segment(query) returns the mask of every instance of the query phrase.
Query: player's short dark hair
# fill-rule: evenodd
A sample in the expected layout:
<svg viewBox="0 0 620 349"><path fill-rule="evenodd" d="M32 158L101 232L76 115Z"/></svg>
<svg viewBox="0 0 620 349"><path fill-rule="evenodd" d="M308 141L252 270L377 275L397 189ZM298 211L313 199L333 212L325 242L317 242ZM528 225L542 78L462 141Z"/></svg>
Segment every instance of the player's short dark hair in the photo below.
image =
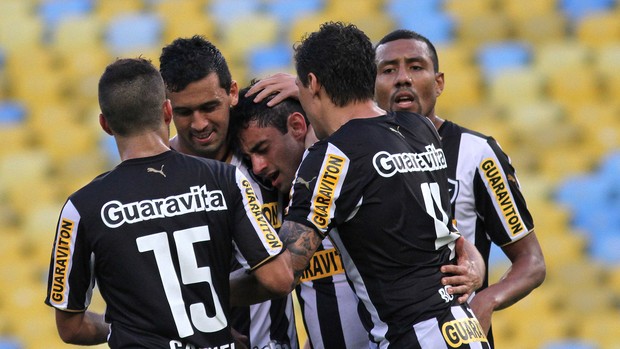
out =
<svg viewBox="0 0 620 349"><path fill-rule="evenodd" d="M343 106L349 103L372 99L374 95L374 87L376 75L375 52L371 42L367 35L354 25L340 22L326 22L320 26L319 30L304 37L300 43L295 45L295 64L298 77L300 81L306 87L308 83L307 77L310 72L315 75L331 100L336 106Z"/></svg>
<svg viewBox="0 0 620 349"><path fill-rule="evenodd" d="M195 35L190 38L177 38L170 44L164 47L160 56L160 71L169 92L178 92L183 90L191 83L198 81L215 72L218 77L220 86L229 94L232 83L231 73L224 57L218 48L204 37L199 35Z"/></svg>
<svg viewBox="0 0 620 349"><path fill-rule="evenodd" d="M160 127L163 110L163 104L166 98L165 93L165 87L160 73L151 61L140 57L141 58L127 58L119 59L107 66L99 81L98 88L98 95L100 108L112 131L121 136L126 136L147 130L155 130Z"/></svg>
<svg viewBox="0 0 620 349"><path fill-rule="evenodd" d="M238 147L238 138L240 131L248 127L251 122L256 122L259 127L273 127L279 130L283 135L288 132L287 124L288 116L295 112L301 113L304 117L307 125L309 123L304 111L299 101L293 98L288 98L271 107L266 104L274 98L275 94L266 97L261 102L255 103L254 100L255 94L246 97L245 95L250 88L260 80L253 79L248 87L241 89L239 93L239 101L231 110L229 126L229 132L230 142L233 147Z"/></svg>
<svg viewBox="0 0 620 349"><path fill-rule="evenodd" d="M389 33L382 38L377 44L375 48L377 48L381 45L393 41L403 39L409 39L424 42L427 46L429 51L429 55L434 66L435 73L439 73L439 64L438 55L435 47L430 40L426 37L416 32L411 30L402 29L398 29Z"/></svg>

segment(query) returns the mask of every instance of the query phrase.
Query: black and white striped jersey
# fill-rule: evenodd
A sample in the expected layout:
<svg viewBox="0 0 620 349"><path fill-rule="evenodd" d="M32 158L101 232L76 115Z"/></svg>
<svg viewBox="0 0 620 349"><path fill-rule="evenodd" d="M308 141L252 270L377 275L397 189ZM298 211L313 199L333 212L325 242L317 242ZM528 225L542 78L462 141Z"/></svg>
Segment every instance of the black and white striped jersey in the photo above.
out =
<svg viewBox="0 0 620 349"><path fill-rule="evenodd" d="M295 322L292 295L271 300L245 307L232 307L231 312L231 323L233 328L250 339L250 349L269 349L270 345L283 349L299 349ZM248 165L238 155L233 155L230 163L239 169L249 180L260 203L264 216L277 231L282 223L283 198L277 189L262 183L252 172ZM233 263L234 270L242 266L236 259Z"/></svg>
<svg viewBox="0 0 620 349"><path fill-rule="evenodd" d="M487 277L484 281L482 288L488 287L488 264L491 245L493 243L499 246L504 246L522 238L533 230L533 220L521 191L515 171L508 157L493 138L468 129L446 120L438 130L441 137L448 164L448 178L450 185L451 205L459 232L479 250L487 265Z"/></svg>
<svg viewBox="0 0 620 349"><path fill-rule="evenodd" d="M448 164L448 175L451 193L451 203L458 230L466 239L474 244L487 261L491 243L504 246L522 238L533 230L533 220L521 191L515 171L508 157L493 138L465 128L449 121L445 121L439 130Z"/></svg>
<svg viewBox="0 0 620 349"><path fill-rule="evenodd" d="M296 289L305 327L310 345L312 349L368 348L368 334L362 324L358 312L358 300L347 281L340 255L329 239L324 239L322 245L313 256Z"/></svg>
<svg viewBox="0 0 620 349"><path fill-rule="evenodd" d="M446 169L446 161L437 132L431 123L420 115L397 111L381 117L351 120L326 139L318 142L308 149L297 173L298 181L294 184L287 219L315 228L320 234L328 235L339 251L348 277L361 303L361 319L373 342L380 348L437 348L437 345L425 343L418 337L416 324L429 320L438 322L442 344L451 343L454 347L469 348L471 344L488 347L477 320L469 313L452 319L450 314L457 301L441 283L440 266L455 262L454 241L460 236L452 226ZM464 332L450 332L453 327L468 330Z"/></svg>
<svg viewBox="0 0 620 349"><path fill-rule="evenodd" d="M85 311L89 305L95 280L106 303L106 321L112 324L108 343L112 348L233 347L229 319L229 283L230 263L235 253L246 261L244 267L250 269L279 254L283 245L274 229L267 223L261 212L249 181L240 171L228 164L169 151L155 156L124 161L111 171L98 177L68 198L59 217L50 266L46 303L60 310L72 312Z"/></svg>

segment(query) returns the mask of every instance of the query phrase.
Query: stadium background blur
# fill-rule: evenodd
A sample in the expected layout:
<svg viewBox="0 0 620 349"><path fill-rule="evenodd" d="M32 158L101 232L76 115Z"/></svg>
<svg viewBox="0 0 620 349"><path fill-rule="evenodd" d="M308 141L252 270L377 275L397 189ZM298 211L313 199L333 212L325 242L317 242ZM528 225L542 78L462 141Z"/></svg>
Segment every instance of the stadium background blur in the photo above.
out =
<svg viewBox="0 0 620 349"><path fill-rule="evenodd" d="M179 36L204 35L222 50L237 81L246 86L250 79L281 71L292 72L292 44L327 20L341 20L357 24L375 42L394 28L411 28L429 37L439 49L440 70L446 73L446 88L438 103L439 116L496 137L513 160L534 219L548 267L546 283L521 302L494 315L493 321L498 349L591 349L620 348L620 171L620 1L614 0L0 0L0 160L0 349L65 348L56 333L52 309L43 304L51 245L58 212L67 195L119 162L112 138L100 131L98 123L97 81L105 66L116 57L145 56L157 65L161 47ZM494 249L491 260L491 280L497 280L505 269L507 260ZM90 308L101 311L105 308L97 294Z"/></svg>

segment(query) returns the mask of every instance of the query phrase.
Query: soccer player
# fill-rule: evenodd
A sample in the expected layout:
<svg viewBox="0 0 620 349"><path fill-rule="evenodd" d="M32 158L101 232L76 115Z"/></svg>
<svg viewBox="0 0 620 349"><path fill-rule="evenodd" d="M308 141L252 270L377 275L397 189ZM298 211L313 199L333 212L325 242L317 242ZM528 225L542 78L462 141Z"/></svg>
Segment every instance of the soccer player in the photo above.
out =
<svg viewBox="0 0 620 349"><path fill-rule="evenodd" d="M511 266L498 282L487 287L489 278L484 279L483 288L471 299L470 304L486 332L490 329L492 312L508 307L524 297L544 281L546 270L543 254L535 233L532 218L520 189L515 170L508 157L493 138L479 133L442 119L435 114L436 101L444 89L444 74L440 72L436 49L428 39L417 33L406 30L397 30L383 37L376 46L377 76L375 87L375 99L380 107L387 110L415 112L425 116L434 123L441 137L448 164L448 177L451 184L451 203L458 230L471 242L475 244L487 263L492 243L500 246L511 262ZM492 345L492 334L488 334Z"/></svg>
<svg viewBox="0 0 620 349"><path fill-rule="evenodd" d="M428 119L413 113L386 113L375 105L373 99L376 71L374 50L367 36L354 26L340 23L326 23L316 32L310 34L294 50L300 101L320 141L310 147L298 170L287 215L279 233L292 257L294 273L299 278L324 237L328 235L339 250L348 277L361 303L360 309L362 321L371 338L371 346L383 348L435 348L446 347L488 348L487 340L478 322L467 305L459 305L457 299L442 282L441 266L455 262L455 243L462 240L451 224L445 159L437 132ZM484 268L480 255L474 249L475 267Z"/></svg>
<svg viewBox="0 0 620 349"><path fill-rule="evenodd" d="M278 228L282 221L282 197L275 188L262 184L228 145L228 133L230 108L238 103L238 85L232 78L226 61L221 52L210 42L200 35L189 38L180 38L163 48L160 58L160 70L166 85L168 97L172 103L173 121L178 134L170 140L171 148L186 154L219 160L237 166L250 181L261 205L261 209L273 227ZM233 307L232 312L232 327L249 338L251 348L267 348L270 344L279 346L284 349L298 349L298 343L294 319L292 299L291 294L287 296L244 307ZM234 261L234 268L240 268L246 261Z"/></svg>
<svg viewBox="0 0 620 349"><path fill-rule="evenodd" d="M441 119L435 113L435 105L444 87L444 74L439 71L438 58L435 48L429 40L420 34L406 30L396 30L383 38L376 47L378 70L375 85L375 98L379 106L387 110L405 110L419 113L429 118L438 129L447 158L449 180L452 192L451 203L458 229L468 241L474 243L488 264L491 243L498 244L513 264L499 282L488 287L488 279L484 279L484 286L471 301L471 306L488 335L491 345L493 345L492 334L490 330L492 311L508 307L527 295L544 281L546 270L544 258L533 228L532 218L520 189L514 168L509 159L493 138ZM250 90L250 94L257 93L255 99L260 100L269 94L278 93L267 104L271 106L279 103L282 99L298 95L291 82L294 78L285 74L277 74L267 79L263 79ZM483 168L484 160L491 160L487 164L487 172ZM500 175L488 177L486 173ZM496 194L497 187L504 189Z"/></svg>
<svg viewBox="0 0 620 349"><path fill-rule="evenodd" d="M250 86L239 91L239 103L231 110L230 133L231 138L251 162L252 169L255 174L269 181L287 197L295 179L295 173L301 161L305 150L317 141L313 131L298 100L293 98L288 98L273 107L268 107L267 103L274 95L270 96L257 103L253 102L253 95L245 96ZM368 348L368 336L357 313L358 300L347 282L340 256L329 239L324 239L318 250L313 256L296 289L310 347L315 349Z"/></svg>
<svg viewBox="0 0 620 349"><path fill-rule="evenodd" d="M169 142L172 108L160 73L147 59L118 59L108 66L99 81L100 124L103 130L114 137L122 162L112 170L99 176L69 197L63 207L58 221L50 265L46 303L55 308L56 323L60 337L69 344L90 345L106 342L112 348L235 348L229 322L230 263L235 252L248 263L244 265L272 296L285 294L292 289L293 276L289 254L255 203L256 198L248 181L235 167L218 161L189 156L170 150ZM107 306L105 317L87 310L96 281Z"/></svg>

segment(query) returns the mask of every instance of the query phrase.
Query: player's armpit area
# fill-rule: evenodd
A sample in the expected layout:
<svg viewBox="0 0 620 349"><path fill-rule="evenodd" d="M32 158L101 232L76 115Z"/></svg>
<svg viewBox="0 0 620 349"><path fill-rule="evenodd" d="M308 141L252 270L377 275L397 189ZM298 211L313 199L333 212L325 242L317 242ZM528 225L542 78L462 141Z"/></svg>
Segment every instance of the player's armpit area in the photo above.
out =
<svg viewBox="0 0 620 349"><path fill-rule="evenodd" d="M306 225L286 220L282 225L279 231L279 235L281 240L284 244L289 252L291 257L294 276L296 281L298 281L302 275L313 255L320 245L323 238L316 230Z"/></svg>
<svg viewBox="0 0 620 349"><path fill-rule="evenodd" d="M57 330L62 340L66 343L78 345L94 345L106 342L109 331L109 325L105 322L103 314L99 314L87 311L83 312L68 312L56 309L55 313Z"/></svg>

